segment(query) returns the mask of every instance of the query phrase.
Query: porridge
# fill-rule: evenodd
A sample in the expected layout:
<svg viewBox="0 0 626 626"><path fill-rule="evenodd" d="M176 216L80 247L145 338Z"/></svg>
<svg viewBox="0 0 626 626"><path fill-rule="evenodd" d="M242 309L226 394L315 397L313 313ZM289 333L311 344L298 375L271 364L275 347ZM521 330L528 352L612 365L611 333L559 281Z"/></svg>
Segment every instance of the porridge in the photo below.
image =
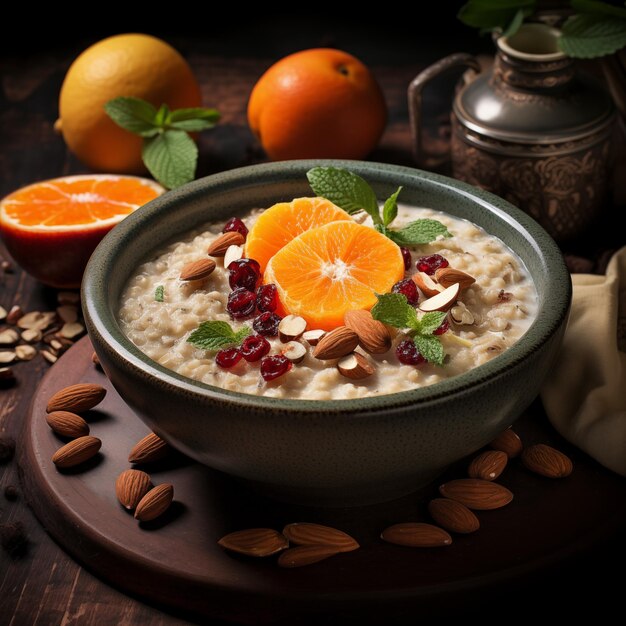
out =
<svg viewBox="0 0 626 626"><path fill-rule="evenodd" d="M372 214L343 215L321 226L298 225L304 231L272 257L267 239L255 238L255 225L265 212L258 209L229 222L224 236L224 223L207 224L161 250L137 269L124 289L118 315L123 332L143 352L158 363L192 379L229 390L271 397L325 400L355 398L400 392L433 384L483 364L512 346L526 331L536 316L537 297L534 285L519 258L499 240L472 223L431 209L399 205L393 226L400 229L419 220L438 224L452 236L436 235L430 243L400 247L374 229ZM335 231L342 234L323 250L345 248L347 240L362 242L359 260L350 261L356 252L342 252L342 258L322 259L314 246ZM335 205L320 199L301 199L290 203L308 202L306 215ZM310 284L310 263L321 263L320 277ZM259 263L248 263L245 254L256 249ZM342 309L336 293L341 293L348 304ZM381 296L380 286L385 279L390 283ZM277 220L277 232L286 224Z"/></svg>

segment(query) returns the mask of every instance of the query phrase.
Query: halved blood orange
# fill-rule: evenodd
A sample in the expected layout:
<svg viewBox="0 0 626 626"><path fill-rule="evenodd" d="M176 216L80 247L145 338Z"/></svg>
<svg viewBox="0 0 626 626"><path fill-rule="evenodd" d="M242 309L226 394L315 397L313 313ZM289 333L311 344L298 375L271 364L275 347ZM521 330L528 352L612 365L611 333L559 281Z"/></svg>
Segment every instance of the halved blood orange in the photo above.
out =
<svg viewBox="0 0 626 626"><path fill-rule="evenodd" d="M312 198L304 197L276 204L266 210L260 215L247 236L245 252L247 257L255 259L264 271L269 259L284 246L297 236L306 231L334 221L351 219L347 213L326 199L317 197Z"/></svg>
<svg viewBox="0 0 626 626"><path fill-rule="evenodd" d="M276 284L282 306L288 313L301 316L307 321L309 328L330 330L343 324L344 315L348 310L369 309L377 302L375 293L387 293L404 274L404 261L399 247L388 238L369 227L357 224L353 221L336 221L303 233L286 245L271 258L265 271L264 282Z"/></svg>
<svg viewBox="0 0 626 626"><path fill-rule="evenodd" d="M44 283L57 287L67 288L80 286L83 271L92 252L107 232L134 210L163 193L164 189L153 181L132 176L100 175L93 174L63 177L36 183L15 191L0 202L0 232L10 253L25 270Z"/></svg>

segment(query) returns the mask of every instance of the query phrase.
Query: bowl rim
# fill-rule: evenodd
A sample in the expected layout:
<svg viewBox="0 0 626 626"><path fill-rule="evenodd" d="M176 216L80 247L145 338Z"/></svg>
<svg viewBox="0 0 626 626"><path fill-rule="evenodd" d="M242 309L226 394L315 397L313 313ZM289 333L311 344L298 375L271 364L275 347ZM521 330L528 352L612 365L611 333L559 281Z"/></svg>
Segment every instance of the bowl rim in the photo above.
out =
<svg viewBox="0 0 626 626"><path fill-rule="evenodd" d="M92 255L85 271L81 289L82 304L89 336L96 335L124 365L125 370L144 377L148 375L158 381L159 385L172 391L194 396L200 401L213 400L243 409L269 409L280 412L363 414L380 411L401 410L409 406L422 406L462 396L509 373L542 347L562 325L568 315L571 299L571 279L560 250L552 238L534 219L502 198L466 183L441 175L409 167L373 162L323 159L264 163L234 169L201 178L158 197L132 213L105 236ZM126 240L136 228L152 219L154 215L167 210L169 205L185 198L252 184L266 184L287 178L294 179L294 173L305 177L306 171L317 166L345 167L364 177L384 174L385 182L398 184L398 178L424 181L430 186L467 198L493 214L522 234L545 265L548 292L557 304L548 317L536 318L523 336L505 352L489 361L466 372L432 385L405 391L362 398L325 400L277 398L253 395L224 389L189 378L166 368L147 356L124 335L109 302L106 277L107 271L114 269L116 250L126 245ZM547 257L551 264L548 272Z"/></svg>

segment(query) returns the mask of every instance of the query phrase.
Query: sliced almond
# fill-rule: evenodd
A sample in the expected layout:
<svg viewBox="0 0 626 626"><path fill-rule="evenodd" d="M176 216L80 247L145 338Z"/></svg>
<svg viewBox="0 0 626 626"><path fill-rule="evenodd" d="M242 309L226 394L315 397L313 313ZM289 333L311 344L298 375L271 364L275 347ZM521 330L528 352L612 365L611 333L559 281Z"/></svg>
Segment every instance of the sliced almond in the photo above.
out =
<svg viewBox="0 0 626 626"><path fill-rule="evenodd" d="M458 301L455 305L451 307L450 311L450 315L452 319L456 324L463 325L469 325L474 324L475 318L471 311L467 307L462 301Z"/></svg>
<svg viewBox="0 0 626 626"><path fill-rule="evenodd" d="M224 268L228 268L231 263L244 257L244 245L230 245L224 255Z"/></svg>
<svg viewBox="0 0 626 626"><path fill-rule="evenodd" d="M452 539L448 532L432 524L409 522L396 524L387 528L381 533L381 537L384 541L398 545L413 547L442 547L452 544Z"/></svg>
<svg viewBox="0 0 626 626"><path fill-rule="evenodd" d="M443 287L439 285L427 274L423 272L418 272L412 276L412 279L427 298L434 297L443 291Z"/></svg>
<svg viewBox="0 0 626 626"><path fill-rule="evenodd" d="M101 447L101 440L92 436L83 436L71 441L56 451L52 458L52 462L59 468L67 468L76 466L90 459L96 455Z"/></svg>
<svg viewBox="0 0 626 626"><path fill-rule="evenodd" d="M381 322L373 318L370 311L362 310L352 310L346 312L344 316L344 321L345 325L356 333L359 339L359 345L366 351L372 354L379 354L387 352L391 347L392 340L391 335L387 327Z"/></svg>
<svg viewBox="0 0 626 626"><path fill-rule="evenodd" d="M16 353L13 351L0 351L0 365L6 365L11 363L15 361L16 359Z"/></svg>
<svg viewBox="0 0 626 626"><path fill-rule="evenodd" d="M49 399L46 410L49 414L54 411L65 410L73 412L80 412L90 410L102 401L106 394L106 389L100 385L89 383L80 383L63 388L58 391Z"/></svg>
<svg viewBox="0 0 626 626"><path fill-rule="evenodd" d="M57 314L61 320L65 323L70 323L78 321L78 310L76 306L70 305L63 305L56 308Z"/></svg>
<svg viewBox="0 0 626 626"><path fill-rule="evenodd" d="M143 496L137 505L134 515L135 519L141 522L151 521L162 515L169 507L173 500L174 491L172 485L163 483L153 488Z"/></svg>
<svg viewBox="0 0 626 626"><path fill-rule="evenodd" d="M209 246L207 250L207 255L215 257L223 257L230 246L240 246L245 243L245 238L241 233L234 231L220 234Z"/></svg>
<svg viewBox="0 0 626 626"><path fill-rule="evenodd" d="M33 359L37 354L37 349L30 345L20 345L15 347L15 353L18 359L24 361L28 361Z"/></svg>
<svg viewBox="0 0 626 626"><path fill-rule="evenodd" d="M72 323L68 323L64 324L59 332L61 336L67 339L73 339L79 336L85 332L85 329L83 325L77 322Z"/></svg>
<svg viewBox="0 0 626 626"><path fill-rule="evenodd" d="M325 334L315 347L313 353L314 357L321 360L325 360L338 359L353 352L357 346L359 341L358 336L354 331L345 326L341 326Z"/></svg>
<svg viewBox="0 0 626 626"><path fill-rule="evenodd" d="M34 343L39 341L42 339L43 335L41 331L37 329L25 329L21 334L22 340L28 343Z"/></svg>
<svg viewBox="0 0 626 626"><path fill-rule="evenodd" d="M289 544L287 539L282 534L275 530L267 528L254 528L233 532L221 538L218 543L222 548L248 556L261 557L266 557L281 551L287 548Z"/></svg>
<svg viewBox="0 0 626 626"><path fill-rule="evenodd" d="M326 331L319 329L311 330L303 333L302 338L304 340L311 346L316 346L319 342L322 337L326 334Z"/></svg>
<svg viewBox="0 0 626 626"><path fill-rule="evenodd" d="M180 275L180 280L185 281L194 281L207 279L213 272L216 266L215 261L207 258L203 258L186 264L182 269Z"/></svg>
<svg viewBox="0 0 626 626"><path fill-rule="evenodd" d="M24 314L20 306L18 305L13 305L9 311L6 318L6 322L13 325L17 324L18 320L22 318Z"/></svg>
<svg viewBox="0 0 626 626"><path fill-rule="evenodd" d="M4 322L6 319L8 314L5 308L1 306L0 307L0 322Z"/></svg>
<svg viewBox="0 0 626 626"><path fill-rule="evenodd" d="M288 549L281 553L277 562L279 567L290 568L302 567L316 563L331 557L339 553L339 551L331 546L319 545L303 545Z"/></svg>
<svg viewBox="0 0 626 626"><path fill-rule="evenodd" d="M301 336L306 331L306 321L302 317L294 315L286 315L280 322L278 328L278 334L281 342L286 343L294 340Z"/></svg>
<svg viewBox="0 0 626 626"><path fill-rule="evenodd" d="M52 349L54 349L57 354L64 351L65 347L58 339L54 338L50 340L49 344Z"/></svg>
<svg viewBox="0 0 626 626"><path fill-rule="evenodd" d="M136 443L129 453L128 462L137 464L150 463L163 459L171 452L171 448L167 442L154 433L151 433Z"/></svg>
<svg viewBox="0 0 626 626"><path fill-rule="evenodd" d="M150 476L141 470L129 469L121 473L118 477L115 486L117 499L126 509L131 510L135 509L139 503L152 487Z"/></svg>
<svg viewBox="0 0 626 626"><path fill-rule="evenodd" d="M357 352L352 353L343 357L338 361L337 366L338 371L344 376L351 379L356 380L364 379L374 374L375 369L365 356Z"/></svg>
<svg viewBox="0 0 626 626"><path fill-rule="evenodd" d="M304 345L299 342L295 341L290 341L284 345L281 349L281 353L286 357L292 362L296 364L302 362L308 352Z"/></svg>
<svg viewBox="0 0 626 626"><path fill-rule="evenodd" d="M282 533L291 543L299 545L322 545L332 547L341 552L348 552L353 551L359 548L358 542L348 534L340 530L328 526L312 523L293 523L285 526Z"/></svg>
<svg viewBox="0 0 626 626"><path fill-rule="evenodd" d="M460 270L450 267L436 269L435 276L439 284L446 288L458 282L461 290L463 290L469 287L476 282L475 278L468 274Z"/></svg>
<svg viewBox="0 0 626 626"><path fill-rule="evenodd" d="M11 328L8 328L0 332L0 346L11 346L18 342L20 337L17 331Z"/></svg>
<svg viewBox="0 0 626 626"><path fill-rule="evenodd" d="M41 353L42 357L48 362L52 364L54 364L58 359L58 357L52 352L48 350L42 350Z"/></svg>
<svg viewBox="0 0 626 626"><path fill-rule="evenodd" d="M25 329L37 329L42 331L49 327L56 318L56 312L43 312L33 311L22 316L17 322L18 327Z"/></svg>
<svg viewBox="0 0 626 626"><path fill-rule="evenodd" d="M423 312L446 311L456 302L460 290L460 286L457 282L440 293L422 302L419 307Z"/></svg>

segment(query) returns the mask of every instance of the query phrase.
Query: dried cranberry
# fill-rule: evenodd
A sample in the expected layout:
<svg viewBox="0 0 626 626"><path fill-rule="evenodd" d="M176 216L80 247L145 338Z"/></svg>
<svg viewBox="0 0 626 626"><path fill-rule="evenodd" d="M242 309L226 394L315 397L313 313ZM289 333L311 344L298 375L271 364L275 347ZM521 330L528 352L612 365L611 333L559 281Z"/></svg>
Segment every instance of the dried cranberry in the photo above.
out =
<svg viewBox="0 0 626 626"><path fill-rule="evenodd" d="M256 303L257 309L261 312L265 312L267 311L272 312L276 310L278 304L277 287L273 284L266 284L259 287L257 291L257 299Z"/></svg>
<svg viewBox="0 0 626 626"><path fill-rule="evenodd" d="M254 319L253 326L254 331L260 335L267 336L278 336L278 327L282 318L273 312L265 311ZM257 307L258 305L258 297L257 299Z"/></svg>
<svg viewBox="0 0 626 626"><path fill-rule="evenodd" d="M227 310L233 318L238 319L247 317L254 313L256 304L256 296L253 292L241 287L231 292L228 297Z"/></svg>
<svg viewBox="0 0 626 626"><path fill-rule="evenodd" d="M392 293L399 293L405 295L409 304L413 305L417 305L419 301L419 293L417 287L415 283L412 279L404 279L394 284L392 288Z"/></svg>
<svg viewBox="0 0 626 626"><path fill-rule="evenodd" d="M416 268L420 271L425 273L428 275L434 275L438 269L448 267L450 263L444 257L438 254L421 257L416 263Z"/></svg>
<svg viewBox="0 0 626 626"><path fill-rule="evenodd" d="M241 234L245 238L249 232L247 227L241 219L236 217L233 217L227 221L221 233L232 232L237 232Z"/></svg>
<svg viewBox="0 0 626 626"><path fill-rule="evenodd" d="M410 340L404 340L396 347L396 356L401 363L408 365L419 365L425 362L426 360L419 352L414 342Z"/></svg>
<svg viewBox="0 0 626 626"><path fill-rule="evenodd" d="M217 352L215 359L216 362L219 367L226 369L233 367L242 359L242 355L239 349L235 347L223 349Z"/></svg>
<svg viewBox="0 0 626 626"><path fill-rule="evenodd" d="M449 329L449 322L447 318L445 318L441 325L432 333L435 335L442 335L446 333Z"/></svg>
<svg viewBox="0 0 626 626"><path fill-rule="evenodd" d="M243 258L231 262L228 266L229 274L229 284L232 289L242 287L250 291L254 291L261 276L259 263L253 259Z"/></svg>
<svg viewBox="0 0 626 626"><path fill-rule="evenodd" d="M411 265L412 259L411 253L409 249L405 247L400 247L404 263L405 270L408 271L411 269Z"/></svg>
<svg viewBox="0 0 626 626"><path fill-rule="evenodd" d="M262 376L265 381L271 381L287 373L292 367L292 362L286 357L282 355L273 355L264 357L261 362L260 371Z"/></svg>
<svg viewBox="0 0 626 626"><path fill-rule="evenodd" d="M255 362L259 360L269 352L271 347L268 341L263 337L259 335L251 335L244 339L240 347L241 354L246 361L251 362Z"/></svg>

